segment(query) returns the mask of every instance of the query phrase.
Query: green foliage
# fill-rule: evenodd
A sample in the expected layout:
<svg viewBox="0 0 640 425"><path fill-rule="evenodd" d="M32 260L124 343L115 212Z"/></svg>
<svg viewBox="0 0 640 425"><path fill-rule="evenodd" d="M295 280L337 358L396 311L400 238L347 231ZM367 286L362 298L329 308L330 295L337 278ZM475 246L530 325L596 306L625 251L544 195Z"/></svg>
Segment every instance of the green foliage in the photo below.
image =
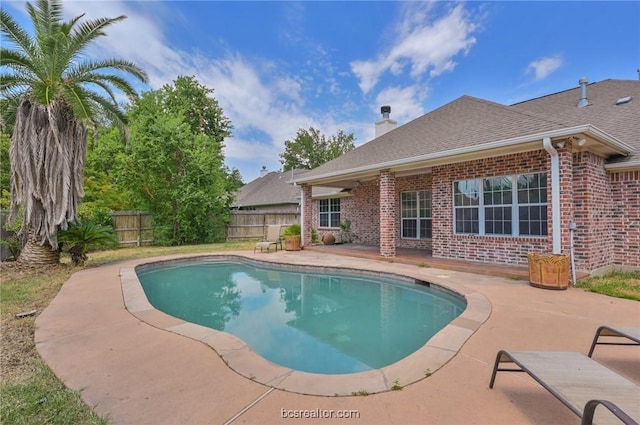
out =
<svg viewBox="0 0 640 425"><path fill-rule="evenodd" d="M86 220L82 220L78 222L70 225L68 229L58 233L58 239L69 252L74 266L83 265L87 259L87 252L92 249L114 247L118 245L118 239L114 233L113 228L108 226L102 226Z"/></svg>
<svg viewBox="0 0 640 425"><path fill-rule="evenodd" d="M288 236L301 235L301 225L299 224L293 224L285 229L283 233L285 235L283 236Z"/></svg>
<svg viewBox="0 0 640 425"><path fill-rule="evenodd" d="M93 222L93 223L101 226L112 227L113 225L113 218L111 215L111 209L104 207L95 206L88 204L83 203L79 207L78 215L80 220Z"/></svg>
<svg viewBox="0 0 640 425"><path fill-rule="evenodd" d="M317 231L315 228L312 228L311 231L311 235L312 243L318 243L320 242Z"/></svg>
<svg viewBox="0 0 640 425"><path fill-rule="evenodd" d="M18 104L26 100L37 105L49 106L59 102L70 108L73 117L83 120L105 119L123 127L127 119L115 98L115 89L132 98L137 95L135 89L123 76L132 77L142 82L147 82L146 72L133 63L120 59L107 59L91 60L85 53L96 39L105 36L107 28L125 19L124 15L113 18L103 18L81 21L83 14L64 22L62 2L58 0L40 1L35 4L27 3L26 8L31 20L32 29L23 28L4 10L0 10L0 27L3 37L0 59L2 85L0 87L3 124L11 128L15 121Z"/></svg>
<svg viewBox="0 0 640 425"><path fill-rule="evenodd" d="M5 236L0 240L0 244L9 250L13 259L17 259L19 257L22 247L22 241L19 235L19 232L22 226L22 221L18 218L14 223L7 221L4 224Z"/></svg>
<svg viewBox="0 0 640 425"><path fill-rule="evenodd" d="M312 169L351 150L355 147L354 141L355 137L352 133L347 135L340 129L337 134L327 139L320 131L310 126L309 130L299 129L295 139L285 141L285 150L280 156L284 171L295 169Z"/></svg>
<svg viewBox="0 0 640 425"><path fill-rule="evenodd" d="M399 384L399 379L396 379L394 382L392 388L391 386L391 390L396 391L401 391L403 388L404 387Z"/></svg>
<svg viewBox="0 0 640 425"><path fill-rule="evenodd" d="M129 98L135 98L137 93L131 80L143 83L147 81L146 73L134 63L116 58L92 59L87 55L96 40L106 36L109 27L125 19L124 15L113 18L84 19L83 14L66 21L61 0L40 0L34 3L27 3L26 8L29 19L29 27L23 27L4 9L0 10L0 30L2 37L0 52L0 103L2 132L11 133L12 145L10 152L11 175L15 176L11 184L11 220L20 211L22 215L22 234L31 233L29 243L57 247L56 231L77 219L77 209L83 192L82 179L84 168L87 128L95 126L97 122L109 122L123 130L128 120L116 97L123 94ZM56 257L31 256L28 260L34 264L55 261Z"/></svg>
<svg viewBox="0 0 640 425"><path fill-rule="evenodd" d="M94 142L87 145L87 155L85 163L84 186L85 195L82 199L82 209L78 215L84 214L88 211L104 209L116 211L120 210L137 209L133 203L133 194L122 183L128 171L126 168L128 155L125 148L126 142L117 128L113 127L109 129L99 129L90 139Z"/></svg>
<svg viewBox="0 0 640 425"><path fill-rule="evenodd" d="M133 106L130 112L131 126L130 156L126 160L126 173L121 177L123 185L132 193L136 207L147 211L152 215L154 223L154 243L165 245L177 245L218 241L229 219L229 208L234 198L229 194L237 190L239 173L227 169L224 164L223 140L230 135L231 126L218 103L210 94L214 91L201 85L193 77L179 77L172 85L166 85L161 89L146 93Z"/></svg>

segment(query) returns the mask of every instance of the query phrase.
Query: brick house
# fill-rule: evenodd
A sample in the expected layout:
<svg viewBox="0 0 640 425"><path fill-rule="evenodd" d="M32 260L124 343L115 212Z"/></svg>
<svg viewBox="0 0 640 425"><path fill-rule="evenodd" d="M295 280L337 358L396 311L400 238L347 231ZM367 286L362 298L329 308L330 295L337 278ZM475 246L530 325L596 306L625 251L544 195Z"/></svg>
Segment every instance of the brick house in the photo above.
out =
<svg viewBox="0 0 640 425"><path fill-rule="evenodd" d="M363 244L379 246L381 257L394 257L398 247L423 249L433 257L526 265L528 252L569 253L572 227L576 270L592 273L613 268L640 268L640 81L608 80L590 84L583 78L578 87L508 106L468 96L461 97L427 114L401 126L389 118L390 107L382 107L383 119L376 123L376 137L368 143L293 179L302 188L303 244L310 244L311 227L320 233L337 231L340 223L348 219ZM340 189L339 196L317 198L312 195L313 186L327 186Z"/></svg>

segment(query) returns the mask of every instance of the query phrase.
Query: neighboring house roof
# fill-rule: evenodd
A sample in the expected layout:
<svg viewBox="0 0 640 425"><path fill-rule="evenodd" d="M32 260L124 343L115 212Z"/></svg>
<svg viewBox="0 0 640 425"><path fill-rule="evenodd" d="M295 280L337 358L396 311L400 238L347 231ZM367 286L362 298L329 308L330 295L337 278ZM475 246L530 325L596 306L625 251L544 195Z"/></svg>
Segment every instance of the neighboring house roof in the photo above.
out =
<svg viewBox="0 0 640 425"><path fill-rule="evenodd" d="M293 184L292 180L308 172L310 170L295 170L284 172L274 171L257 178L241 187L231 208L260 207L293 204L298 205L300 201L300 187ZM312 190L314 198L324 198L344 195L341 190L335 188L315 186Z"/></svg>
<svg viewBox="0 0 640 425"><path fill-rule="evenodd" d="M257 178L241 187L235 201L232 205L233 208L264 206L273 205L298 204L300 199L300 188L291 183L292 177L304 170L295 170L286 172L273 171Z"/></svg>
<svg viewBox="0 0 640 425"><path fill-rule="evenodd" d="M296 182L350 187L354 180L370 178L378 174L380 170L388 168L397 173L409 173L436 165L510 153L542 149L541 137L563 138L574 135L588 139L587 148L603 156L621 155L620 161L637 161L637 155L634 160L629 155L636 151L640 152L640 81L608 80L587 85L588 107L577 108L581 88L577 88L508 106L469 96L463 96L431 112L374 139L339 157L295 178ZM632 101L616 106L617 99L631 95Z"/></svg>

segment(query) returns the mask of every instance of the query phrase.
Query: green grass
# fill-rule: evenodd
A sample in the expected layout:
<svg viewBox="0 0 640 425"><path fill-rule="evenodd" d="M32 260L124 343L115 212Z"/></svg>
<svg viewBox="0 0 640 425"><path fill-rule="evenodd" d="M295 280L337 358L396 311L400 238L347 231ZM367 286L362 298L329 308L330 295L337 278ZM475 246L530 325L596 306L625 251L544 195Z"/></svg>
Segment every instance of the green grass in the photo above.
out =
<svg viewBox="0 0 640 425"><path fill-rule="evenodd" d="M108 418L98 416L81 398L81 393L67 388L52 372L36 351L34 341L35 319L49 304L72 274L84 268L126 260L176 254L203 253L253 249L255 242L230 243L175 247L145 247L127 248L89 253L89 259L84 267L72 267L68 257L62 257L63 264L57 266L28 269L17 268L13 263L4 263L0 283L0 310L2 318L0 340L2 346L0 368L0 424L75 424L94 424L105 425L109 423ZM15 314L36 309L37 315L18 319Z"/></svg>
<svg viewBox="0 0 640 425"><path fill-rule="evenodd" d="M99 425L108 424L108 420L95 414L92 410L88 408L81 398L79 392L67 389L61 381L57 379L45 363L40 359L33 359L33 375L27 382L10 385L3 385L0 391L0 396L2 400L2 406L0 420L3 424L23 425L40 424L91 424Z"/></svg>
<svg viewBox="0 0 640 425"><path fill-rule="evenodd" d="M583 288L589 291L619 298L623 298L640 301L640 271L635 271L631 272L612 272L600 277L596 276L578 281L576 287Z"/></svg>

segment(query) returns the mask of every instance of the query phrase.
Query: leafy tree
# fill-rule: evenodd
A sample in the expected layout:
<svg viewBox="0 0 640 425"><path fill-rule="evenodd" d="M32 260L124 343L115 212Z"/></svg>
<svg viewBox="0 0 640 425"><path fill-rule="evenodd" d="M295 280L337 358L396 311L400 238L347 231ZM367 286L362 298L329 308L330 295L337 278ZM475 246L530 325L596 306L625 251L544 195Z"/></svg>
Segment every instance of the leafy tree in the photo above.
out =
<svg viewBox="0 0 640 425"><path fill-rule="evenodd" d="M127 172L126 167L127 153L125 149L125 141L117 128L108 129L102 129L96 138L96 142L88 144L84 178L84 188L85 194L78 209L78 214L80 218L88 219L103 225L111 225L111 218L108 212L116 210L134 209L131 192L122 185L122 176Z"/></svg>
<svg viewBox="0 0 640 425"><path fill-rule="evenodd" d="M238 185L224 165L223 146L224 138L230 135L231 125L215 98L211 96L214 91L203 86L191 77L179 77L172 85L166 85L161 89L146 93L135 104L130 111L131 131L130 155L127 160L127 172L122 177L124 185L134 194L134 202L139 202L139 206L152 214L155 227L154 242L164 244L180 244L210 242L215 239L215 231L227 223L229 216L229 207L233 199L229 194Z"/></svg>
<svg viewBox="0 0 640 425"><path fill-rule="evenodd" d="M307 130L299 129L295 139L285 141L285 150L280 156L284 171L295 169L312 169L355 148L354 141L355 137L352 133L347 135L341 130L336 134L327 139L320 131L312 127Z"/></svg>
<svg viewBox="0 0 640 425"><path fill-rule="evenodd" d="M21 233L28 233L27 243L20 255L19 261L35 264L57 263L60 259L57 247L57 231L66 229L77 217L77 208L83 193L82 180L86 148L87 126L99 120L112 122L122 128L126 123L126 118L115 97L116 92L121 92L133 99L137 94L125 77L131 77L146 83L147 77L143 70L131 62L119 59L92 60L86 57L86 50L98 37L105 36L108 27L126 18L125 16L81 21L82 15L63 22L62 2L58 0L38 0L35 6L30 3L26 6L34 31L25 30L4 10L0 10L0 25L3 41L0 51L0 98L3 124L12 135L12 145L10 150L11 178L12 220L20 213L23 224Z"/></svg>

